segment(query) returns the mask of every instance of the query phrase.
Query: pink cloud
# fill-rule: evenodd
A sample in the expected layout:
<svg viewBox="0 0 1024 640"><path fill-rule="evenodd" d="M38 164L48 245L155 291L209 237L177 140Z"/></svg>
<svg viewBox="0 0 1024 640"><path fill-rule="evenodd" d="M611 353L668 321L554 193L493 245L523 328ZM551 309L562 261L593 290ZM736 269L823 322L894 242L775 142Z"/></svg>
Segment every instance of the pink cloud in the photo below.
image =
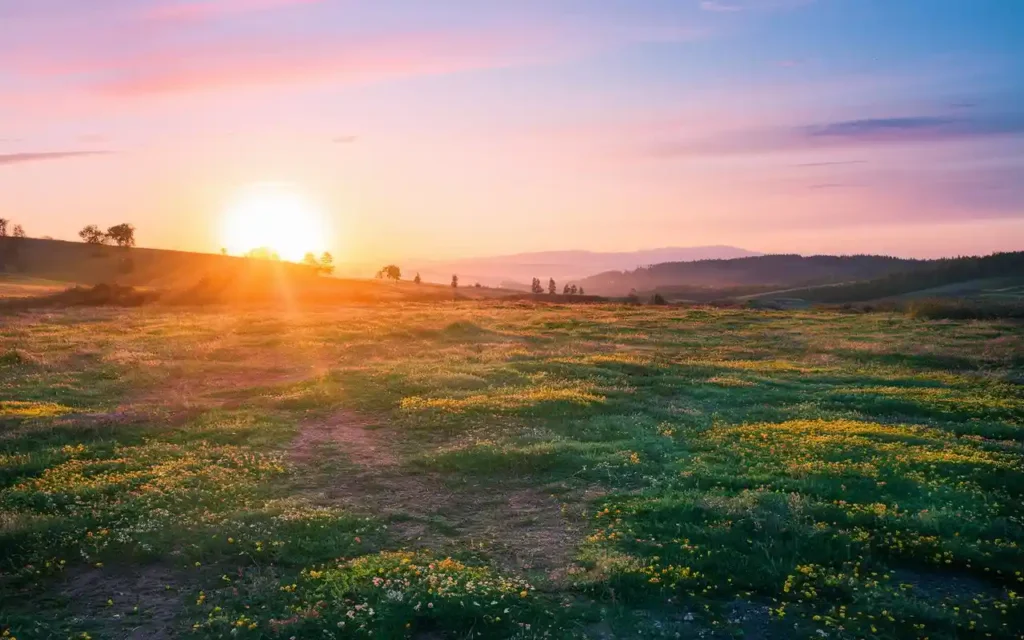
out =
<svg viewBox="0 0 1024 640"><path fill-rule="evenodd" d="M218 0L196 1L191 1L160 5L147 10L142 14L144 19L156 21L185 22L207 20L229 15L295 6L317 4L323 0Z"/></svg>
<svg viewBox="0 0 1024 640"><path fill-rule="evenodd" d="M355 40L313 43L303 46L288 39L251 38L197 47L185 54L177 49L144 55L132 60L130 64L114 61L93 88L104 94L118 96L200 92L245 87L312 83L323 81L351 83L414 75L441 74L513 64L529 59L534 46L546 39L542 34L525 33L459 34L437 32L400 34Z"/></svg>
<svg viewBox="0 0 1024 640"><path fill-rule="evenodd" d="M34 88L21 96L51 95L54 90L86 98L204 93L241 88L325 83L350 84L421 75L436 75L483 69L550 63L585 56L593 52L637 42L680 42L700 38L704 32L679 26L634 25L502 24L377 32L356 32L344 25L332 30L301 29L308 21L282 23L280 29L223 29L209 21L254 11L325 4L323 0L187 0L157 3L142 12L120 0L112 0L123 10L111 10L86 31L78 23L37 19L34 29L0 53L0 72L10 69L12 77Z"/></svg>

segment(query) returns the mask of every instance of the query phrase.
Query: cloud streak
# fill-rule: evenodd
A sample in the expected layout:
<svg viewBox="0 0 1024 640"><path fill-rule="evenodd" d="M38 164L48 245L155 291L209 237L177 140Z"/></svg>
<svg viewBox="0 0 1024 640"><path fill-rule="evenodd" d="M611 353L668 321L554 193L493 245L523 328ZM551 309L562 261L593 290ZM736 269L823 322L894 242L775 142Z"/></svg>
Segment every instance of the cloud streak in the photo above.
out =
<svg viewBox="0 0 1024 640"><path fill-rule="evenodd" d="M324 0L221 0L204 2L192 1L161 4L146 10L142 13L142 18L147 21L166 22L190 22L210 20L234 15L306 5L318 4Z"/></svg>
<svg viewBox="0 0 1024 640"><path fill-rule="evenodd" d="M829 161L817 162L799 163L792 166L798 167L814 167L837 166L861 164L864 164L868 161L862 160L846 160L842 161Z"/></svg>
<svg viewBox="0 0 1024 640"><path fill-rule="evenodd" d="M129 64L109 69L103 80L90 87L99 93L118 97L199 92L232 88L332 82L346 84L417 75L433 75L512 65L532 59L530 51L543 46L547 40L543 33L492 33L488 34L424 32L399 34L308 44L289 37L254 37L209 43L186 53L175 49L136 58Z"/></svg>
<svg viewBox="0 0 1024 640"><path fill-rule="evenodd" d="M62 151L58 152L40 152L28 153L0 154L0 165L11 165L25 163L37 162L90 156L105 155L112 153L111 151Z"/></svg>
<svg viewBox="0 0 1024 640"><path fill-rule="evenodd" d="M1024 135L1024 114L991 114L972 117L922 116L858 119L795 127L725 132L708 138L693 140L670 140L656 144L651 151L656 156L732 155L778 153L903 144L922 144L981 138ZM830 163L807 163L800 166L828 166Z"/></svg>
<svg viewBox="0 0 1024 640"><path fill-rule="evenodd" d="M808 5L813 4L816 0L735 0L731 1L715 0L703 0L699 5L701 10L716 13L736 13L744 11L770 11L794 9Z"/></svg>

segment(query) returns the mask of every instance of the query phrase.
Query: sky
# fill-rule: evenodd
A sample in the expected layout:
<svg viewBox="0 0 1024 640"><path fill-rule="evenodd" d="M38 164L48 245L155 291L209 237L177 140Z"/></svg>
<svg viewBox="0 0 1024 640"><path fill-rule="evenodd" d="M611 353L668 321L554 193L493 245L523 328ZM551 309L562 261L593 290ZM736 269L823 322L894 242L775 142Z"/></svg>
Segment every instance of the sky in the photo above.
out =
<svg viewBox="0 0 1024 640"><path fill-rule="evenodd" d="M871 253L924 257L1024 249L1024 0L54 0L0 0L0 215L22 223L29 235L73 239L85 224L134 223L139 245L211 252L227 245L223 219L255 185L287 185L325 219L310 247L332 250L339 262L410 258L438 259L560 249L623 251L654 247L726 244L764 252Z"/></svg>

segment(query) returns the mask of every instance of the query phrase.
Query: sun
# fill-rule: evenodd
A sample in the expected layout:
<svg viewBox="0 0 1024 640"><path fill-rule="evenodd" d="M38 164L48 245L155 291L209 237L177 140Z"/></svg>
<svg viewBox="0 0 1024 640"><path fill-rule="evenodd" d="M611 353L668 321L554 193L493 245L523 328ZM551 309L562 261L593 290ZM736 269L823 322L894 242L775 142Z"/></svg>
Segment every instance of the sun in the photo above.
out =
<svg viewBox="0 0 1024 640"><path fill-rule="evenodd" d="M300 261L306 253L311 252L318 255L327 248L328 230L323 212L305 197L301 191L292 185L284 183L262 183L246 187L227 207L222 218L221 236L224 247L232 254L239 255L258 248L273 249L283 260Z"/></svg>

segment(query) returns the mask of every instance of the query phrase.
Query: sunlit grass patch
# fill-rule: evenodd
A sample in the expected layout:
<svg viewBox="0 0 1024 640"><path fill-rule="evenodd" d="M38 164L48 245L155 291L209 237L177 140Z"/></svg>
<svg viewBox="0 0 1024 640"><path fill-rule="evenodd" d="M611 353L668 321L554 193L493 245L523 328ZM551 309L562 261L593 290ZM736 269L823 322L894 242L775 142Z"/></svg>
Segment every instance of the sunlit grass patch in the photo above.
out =
<svg viewBox="0 0 1024 640"><path fill-rule="evenodd" d="M1024 415L1024 399L1010 389L998 394L994 384L990 384L985 388L962 389L939 387L904 386L855 387L836 389L835 394L860 394L915 403L924 407L931 407L939 410L959 413L990 414L1020 422Z"/></svg>
<svg viewBox="0 0 1024 640"><path fill-rule="evenodd" d="M746 387L757 386L754 382L740 378L728 376L714 376L707 380L708 383L726 387Z"/></svg>
<svg viewBox="0 0 1024 640"><path fill-rule="evenodd" d="M286 472L280 455L253 451L246 448L201 443L197 446L156 443L139 446L88 447L66 445L50 455L55 459L46 470L0 491L0 509L12 514L61 516L60 526L5 529L0 538L9 550L9 557L38 562L41 556L59 553L92 558L118 548L133 554L178 546L188 538L175 539L177 534L219 522L236 509L257 506L261 499L260 483Z"/></svg>
<svg viewBox="0 0 1024 640"><path fill-rule="evenodd" d="M74 412L74 409L57 403L49 402L11 401L0 401L0 418L17 418L26 419L55 417Z"/></svg>
<svg viewBox="0 0 1024 640"><path fill-rule="evenodd" d="M272 585L255 578L235 580L231 586L198 593L195 607L200 616L192 628L201 635L216 637L229 633L238 637L290 636L295 637L407 637L444 630L444 634L475 635L486 637L561 637L567 616L522 578L501 574L488 567L419 553L396 551L364 556L305 569L292 583ZM260 607L248 606L255 601Z"/></svg>
<svg viewBox="0 0 1024 640"><path fill-rule="evenodd" d="M806 374L825 373L836 369L832 367L813 366L785 360L701 360L688 359L680 363L697 366L709 366L719 368L764 373L787 372Z"/></svg>
<svg viewBox="0 0 1024 640"><path fill-rule="evenodd" d="M508 388L496 389L486 394L477 394L464 397L436 397L410 396L402 399L400 405L401 410L413 412L429 410L457 413L474 411L517 412L527 409L539 410L546 407L565 406L585 407L605 402L605 397L596 393L593 388L585 385L562 386L550 385L543 385L520 388Z"/></svg>

